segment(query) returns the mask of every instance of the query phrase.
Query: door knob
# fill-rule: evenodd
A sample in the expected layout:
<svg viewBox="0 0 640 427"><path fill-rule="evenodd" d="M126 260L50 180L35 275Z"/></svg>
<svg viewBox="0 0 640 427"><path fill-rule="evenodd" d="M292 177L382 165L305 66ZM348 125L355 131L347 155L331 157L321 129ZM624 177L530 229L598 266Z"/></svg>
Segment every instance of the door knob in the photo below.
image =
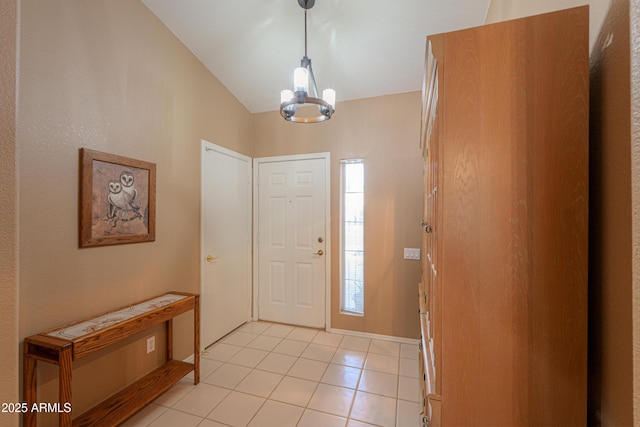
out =
<svg viewBox="0 0 640 427"><path fill-rule="evenodd" d="M313 254L316 255L322 256L324 254L323 250L319 249L321 250L318 250L318 251Z"/></svg>
<svg viewBox="0 0 640 427"><path fill-rule="evenodd" d="M218 258L219 257L215 257L211 255L207 255L206 260L207 262L211 262L217 260Z"/></svg>

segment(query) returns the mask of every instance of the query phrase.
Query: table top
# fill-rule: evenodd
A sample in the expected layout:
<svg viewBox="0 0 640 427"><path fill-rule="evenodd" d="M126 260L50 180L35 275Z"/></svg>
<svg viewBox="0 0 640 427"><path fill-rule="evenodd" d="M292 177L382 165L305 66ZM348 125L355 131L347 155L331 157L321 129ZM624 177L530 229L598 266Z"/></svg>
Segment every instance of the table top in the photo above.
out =
<svg viewBox="0 0 640 427"><path fill-rule="evenodd" d="M186 295L174 293L168 293L133 305L86 320L64 326L47 332L42 335L74 341L84 336L117 324L160 308L189 297L191 295Z"/></svg>

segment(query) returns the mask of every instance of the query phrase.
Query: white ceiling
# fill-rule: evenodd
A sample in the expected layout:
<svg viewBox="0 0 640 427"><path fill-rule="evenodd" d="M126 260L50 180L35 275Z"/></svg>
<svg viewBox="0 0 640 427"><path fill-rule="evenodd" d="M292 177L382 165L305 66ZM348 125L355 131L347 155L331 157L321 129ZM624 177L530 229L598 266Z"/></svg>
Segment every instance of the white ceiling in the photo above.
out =
<svg viewBox="0 0 640 427"><path fill-rule="evenodd" d="M308 11L308 55L312 62L319 92L329 86L337 91L337 111L341 101L421 90L426 36L483 24L491 0L317 0L315 6ZM200 60L251 113L278 110L280 89L292 88L292 73L304 54L304 9L294 0L142 0L147 6Z"/></svg>

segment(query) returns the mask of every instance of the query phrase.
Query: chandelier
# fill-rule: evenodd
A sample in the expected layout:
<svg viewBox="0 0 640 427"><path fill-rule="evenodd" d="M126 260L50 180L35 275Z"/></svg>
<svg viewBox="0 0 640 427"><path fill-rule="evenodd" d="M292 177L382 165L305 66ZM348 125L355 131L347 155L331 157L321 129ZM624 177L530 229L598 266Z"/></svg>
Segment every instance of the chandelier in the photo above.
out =
<svg viewBox="0 0 640 427"><path fill-rule="evenodd" d="M310 59L307 55L307 10L312 8L315 4L315 0L298 0L298 4L304 9L305 17L305 52L300 66L294 70L294 91L286 89L281 91L281 96L280 113L285 120L298 123L314 123L324 121L331 118L335 110L335 102L336 94L334 89L326 89L323 91L322 98L318 98L318 91ZM305 106L310 106L314 107L311 115L302 114L300 110ZM310 96L309 90L311 85L312 95ZM308 113L310 109L304 109L305 113Z"/></svg>

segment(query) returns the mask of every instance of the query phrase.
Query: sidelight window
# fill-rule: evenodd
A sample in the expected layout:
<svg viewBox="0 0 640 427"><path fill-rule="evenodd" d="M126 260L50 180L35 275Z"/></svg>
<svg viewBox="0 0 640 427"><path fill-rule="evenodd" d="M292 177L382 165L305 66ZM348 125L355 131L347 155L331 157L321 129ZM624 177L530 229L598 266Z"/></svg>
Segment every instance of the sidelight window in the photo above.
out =
<svg viewBox="0 0 640 427"><path fill-rule="evenodd" d="M341 183L342 187L341 196L341 310L349 314L364 315L364 166L363 159L348 159L341 161Z"/></svg>

